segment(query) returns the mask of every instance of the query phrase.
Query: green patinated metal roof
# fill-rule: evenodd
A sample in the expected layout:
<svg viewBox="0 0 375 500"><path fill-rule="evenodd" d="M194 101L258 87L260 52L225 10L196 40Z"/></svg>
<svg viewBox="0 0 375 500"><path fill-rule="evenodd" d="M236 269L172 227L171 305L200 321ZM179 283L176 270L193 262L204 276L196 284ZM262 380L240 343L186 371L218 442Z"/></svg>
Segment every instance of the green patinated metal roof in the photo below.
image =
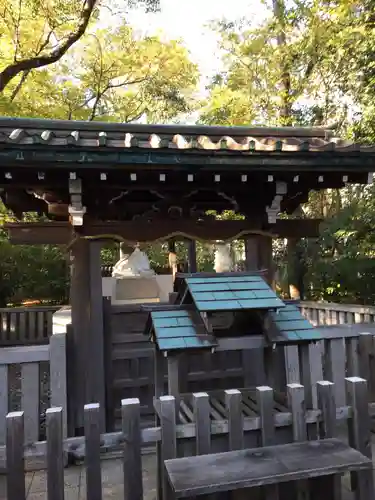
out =
<svg viewBox="0 0 375 500"><path fill-rule="evenodd" d="M290 304L286 304L284 308L276 312L269 312L275 329L275 335L272 340L278 343L287 342L311 341L323 339L321 332L312 325L309 321L304 318L298 308L294 305Z"/></svg>
<svg viewBox="0 0 375 500"><path fill-rule="evenodd" d="M276 309L284 307L284 303L268 285L261 276L221 276L218 273L217 277L190 277L185 280L188 290L199 312L230 311L252 309Z"/></svg>
<svg viewBox="0 0 375 500"><path fill-rule="evenodd" d="M154 311L150 312L155 342L161 352L162 351L197 349L210 349L218 344L215 337L207 333L203 323L199 317L194 311L183 310L178 310Z"/></svg>

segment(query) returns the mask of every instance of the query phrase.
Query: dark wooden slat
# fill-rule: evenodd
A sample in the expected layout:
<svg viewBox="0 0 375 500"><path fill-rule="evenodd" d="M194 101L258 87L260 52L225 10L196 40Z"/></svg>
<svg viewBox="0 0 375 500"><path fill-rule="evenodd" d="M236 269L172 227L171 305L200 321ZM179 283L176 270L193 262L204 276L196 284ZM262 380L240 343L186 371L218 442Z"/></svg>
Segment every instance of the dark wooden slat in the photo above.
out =
<svg viewBox="0 0 375 500"><path fill-rule="evenodd" d="M190 457L166 461L165 464L169 479L176 498L184 498L204 494L226 491L232 491L243 488L268 485L284 482L311 478L340 473L350 470L371 470L372 463L370 459L336 439L309 442L295 443L257 449L232 451L224 453L204 455L197 457Z"/></svg>
<svg viewBox="0 0 375 500"><path fill-rule="evenodd" d="M211 437L210 414L210 403L208 393L194 393L192 397L196 435L196 455L208 454L211 449Z"/></svg>
<svg viewBox="0 0 375 500"><path fill-rule="evenodd" d="M334 437L336 433L336 412L335 391L335 387L333 383L328 381L319 381L317 384L317 390L318 406L322 414L322 420L320 424L320 437L325 439ZM338 476L333 476L318 484L320 488L319 493L324 492L332 498L332 500L341 500L342 495L341 478Z"/></svg>
<svg viewBox="0 0 375 500"><path fill-rule="evenodd" d="M23 412L14 412L8 414L6 418L7 424L6 454L7 462L7 495L8 499L21 500L25 500L26 494L24 472L24 417Z"/></svg>
<svg viewBox="0 0 375 500"><path fill-rule="evenodd" d="M269 446L273 445L275 440L274 413L274 404L273 389L266 386L262 386L256 388L257 404L258 404L261 422L261 426L262 446ZM278 500L279 496L278 485L270 485L266 486L265 493L266 500Z"/></svg>
<svg viewBox="0 0 375 500"><path fill-rule="evenodd" d="M85 447L86 449L85 461L86 471L86 480L87 498L94 500L102 500L102 482L100 458L100 439L101 417L99 403L90 404L84 406L84 412Z"/></svg>
<svg viewBox="0 0 375 500"><path fill-rule="evenodd" d="M348 429L349 445L358 450L365 456L371 459L372 457L371 443L370 420L368 409L368 402L367 385L366 380L356 377L350 377L346 379L347 403L352 406L352 418L348 420ZM374 486L372 471L367 472L362 472L352 475L352 487L355 486L356 496L356 500L365 500L373 498Z"/></svg>
<svg viewBox="0 0 375 500"><path fill-rule="evenodd" d="M123 474L124 476L124 500L143 500L142 466L141 455L141 439L140 416L140 404L138 398L122 400L122 429L124 436Z"/></svg>
<svg viewBox="0 0 375 500"><path fill-rule="evenodd" d="M47 438L47 482L48 500L64 500L64 465L63 442L63 408L51 408L46 410Z"/></svg>
<svg viewBox="0 0 375 500"><path fill-rule="evenodd" d="M173 396L162 396L160 399L160 415L161 437L161 465L165 460L175 458L177 455L176 421L176 413L175 400ZM163 496L163 500L172 500L171 493L167 478L165 472L165 470L162 466L161 476Z"/></svg>
<svg viewBox="0 0 375 500"><path fill-rule="evenodd" d="M229 440L229 450L235 450L242 449L244 444L243 427L242 400L242 395L240 391L236 389L230 390L225 390L225 404L227 411L228 424Z"/></svg>

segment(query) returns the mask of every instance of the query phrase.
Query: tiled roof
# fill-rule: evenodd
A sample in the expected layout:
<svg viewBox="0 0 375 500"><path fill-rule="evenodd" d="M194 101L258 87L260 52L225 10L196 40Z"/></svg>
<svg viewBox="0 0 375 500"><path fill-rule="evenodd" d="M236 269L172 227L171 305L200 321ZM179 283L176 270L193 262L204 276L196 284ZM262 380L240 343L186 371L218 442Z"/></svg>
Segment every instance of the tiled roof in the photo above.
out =
<svg viewBox="0 0 375 500"><path fill-rule="evenodd" d="M270 316L275 327L273 340L277 343L287 342L312 341L322 339L321 331L313 327L309 321L304 318L296 305L288 304L282 309L276 312L270 312Z"/></svg>
<svg viewBox="0 0 375 500"><path fill-rule="evenodd" d="M248 127L179 126L120 124L93 122L82 122L30 119L3 118L0 121L0 144L33 145L41 145L55 147L67 146L81 148L122 148L163 149L252 152L289 152L310 151L323 152L327 151L348 152L362 151L375 152L375 146L361 146L332 137L330 131L318 128L302 128L286 127L282 128Z"/></svg>
<svg viewBox="0 0 375 500"><path fill-rule="evenodd" d="M184 310L178 310L154 311L150 312L154 339L160 351L165 351L195 349L210 349L218 344L214 336L208 334L205 329L204 325L197 314L192 311Z"/></svg>
<svg viewBox="0 0 375 500"><path fill-rule="evenodd" d="M229 311L252 309L275 309L284 307L284 303L279 299L275 293L264 280L261 276L222 276L218 273L217 277L206 278L206 277L186 278L186 285L195 305L200 312Z"/></svg>

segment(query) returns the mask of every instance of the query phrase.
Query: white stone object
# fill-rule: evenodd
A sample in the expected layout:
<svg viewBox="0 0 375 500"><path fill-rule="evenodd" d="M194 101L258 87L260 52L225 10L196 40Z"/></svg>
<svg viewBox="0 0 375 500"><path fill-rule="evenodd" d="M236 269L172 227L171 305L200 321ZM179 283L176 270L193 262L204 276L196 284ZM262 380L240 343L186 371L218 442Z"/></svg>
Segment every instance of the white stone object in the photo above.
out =
<svg viewBox="0 0 375 500"><path fill-rule="evenodd" d="M217 273L224 272L229 272L233 269L233 264L230 252L230 249L228 245L223 243L217 243L216 246L214 268Z"/></svg>

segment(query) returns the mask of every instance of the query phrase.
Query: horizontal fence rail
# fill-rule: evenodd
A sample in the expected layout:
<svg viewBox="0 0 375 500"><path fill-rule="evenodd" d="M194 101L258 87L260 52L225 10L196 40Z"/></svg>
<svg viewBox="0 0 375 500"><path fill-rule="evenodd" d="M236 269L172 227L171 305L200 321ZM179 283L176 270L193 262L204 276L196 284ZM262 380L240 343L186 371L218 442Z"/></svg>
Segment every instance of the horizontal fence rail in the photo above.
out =
<svg viewBox="0 0 375 500"><path fill-rule="evenodd" d="M321 302L315 302L303 301L299 303L301 311L308 320L315 326L348 324L365 323L371 323L375 322L375 307L356 305Z"/></svg>
<svg viewBox="0 0 375 500"><path fill-rule="evenodd" d="M30 345L41 344L47 344L50 336L52 335L52 315L63 306L29 306L31 307L0 308L0 346Z"/></svg>

